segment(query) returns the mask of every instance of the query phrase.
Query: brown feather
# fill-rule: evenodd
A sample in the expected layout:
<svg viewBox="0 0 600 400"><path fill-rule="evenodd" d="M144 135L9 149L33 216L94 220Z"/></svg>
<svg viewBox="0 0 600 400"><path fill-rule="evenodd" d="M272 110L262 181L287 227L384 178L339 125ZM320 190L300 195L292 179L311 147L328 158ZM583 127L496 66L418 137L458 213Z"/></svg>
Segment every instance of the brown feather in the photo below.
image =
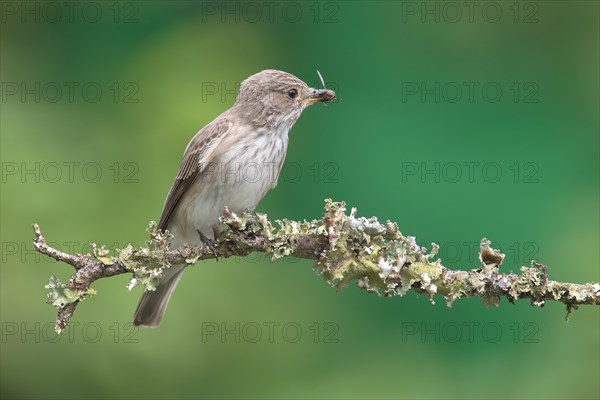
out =
<svg viewBox="0 0 600 400"><path fill-rule="evenodd" d="M174 213L183 196L202 172L201 165L206 163L206 159L209 153L222 138L230 129L232 125L226 115L220 117L213 121L200 130L189 143L184 153L181 165L165 202L159 223L159 229L163 231L167 229Z"/></svg>

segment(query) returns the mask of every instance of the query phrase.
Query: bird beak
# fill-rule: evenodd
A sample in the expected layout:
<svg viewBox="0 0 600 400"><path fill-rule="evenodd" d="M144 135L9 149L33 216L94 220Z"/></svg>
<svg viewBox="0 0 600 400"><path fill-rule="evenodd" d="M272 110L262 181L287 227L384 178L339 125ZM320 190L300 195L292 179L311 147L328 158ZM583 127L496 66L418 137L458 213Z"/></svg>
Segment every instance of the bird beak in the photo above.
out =
<svg viewBox="0 0 600 400"><path fill-rule="evenodd" d="M323 102L323 103L331 101L335 99L336 95L334 91L327 89L319 89L309 88L309 93L307 97L302 101L309 105L318 102Z"/></svg>

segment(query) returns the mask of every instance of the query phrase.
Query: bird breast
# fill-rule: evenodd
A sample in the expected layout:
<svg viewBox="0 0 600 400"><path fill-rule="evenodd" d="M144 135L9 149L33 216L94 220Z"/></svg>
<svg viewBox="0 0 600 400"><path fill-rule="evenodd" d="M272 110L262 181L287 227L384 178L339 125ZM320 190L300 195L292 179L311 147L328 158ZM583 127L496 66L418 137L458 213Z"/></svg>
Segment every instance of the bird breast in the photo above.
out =
<svg viewBox="0 0 600 400"><path fill-rule="evenodd" d="M246 210L250 211L254 209L269 189L275 187L286 155L289 129L283 129L274 131L261 128L252 130L245 128L233 128L214 151L211 162L204 167L203 171L196 180L183 201L189 204L179 209L188 214L177 220L187 222L179 229L188 242L196 237L198 229L208 237L212 237L212 228L214 224L220 225L219 220L224 207L238 214Z"/></svg>

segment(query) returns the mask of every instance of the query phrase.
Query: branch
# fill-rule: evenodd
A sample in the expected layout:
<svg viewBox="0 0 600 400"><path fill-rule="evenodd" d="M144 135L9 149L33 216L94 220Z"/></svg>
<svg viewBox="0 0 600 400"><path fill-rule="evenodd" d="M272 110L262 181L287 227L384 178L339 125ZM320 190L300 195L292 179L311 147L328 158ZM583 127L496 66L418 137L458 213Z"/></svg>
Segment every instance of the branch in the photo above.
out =
<svg viewBox="0 0 600 400"><path fill-rule="evenodd" d="M498 305L501 297L506 297L511 303L518 299L530 299L532 305L542 307L548 300L566 303L568 313L581 304L600 305L600 283L579 284L558 282L548 279L547 267L532 260L531 267L521 267L520 274L500 274L499 269L505 255L491 248L488 239L481 239L478 267L469 271L449 270L435 257L439 247L433 242L431 251L417 245L414 237L402 235L395 222L380 223L376 218L356 217L354 207L347 216L345 203L326 200L324 216L320 220L304 221L277 220L279 228L275 228L265 214L245 214L238 216L225 209L220 221L229 227L216 242L214 249L204 244L196 247L186 246L170 251L171 233L158 231L156 223L151 222L148 230L150 237L145 246L137 249L129 245L123 249L117 249L113 255L105 248L92 244L93 254L72 255L57 250L48 245L37 224L33 225L35 235L34 246L38 252L73 266L76 271L65 285L52 275L47 286L49 303L57 307L56 332L62 333L79 302L96 292L90 287L95 280L130 272L132 278L128 286L129 290L138 285L144 286L145 290L155 290L164 269L171 265L184 263L192 265L201 260L217 257L245 256L255 251L270 254L273 260L287 256L315 260L315 271L322 276L330 286L340 290L356 279L360 288L383 296L404 295L410 290L427 294L432 303L435 294L442 295L449 307L458 298L480 296L485 306Z"/></svg>

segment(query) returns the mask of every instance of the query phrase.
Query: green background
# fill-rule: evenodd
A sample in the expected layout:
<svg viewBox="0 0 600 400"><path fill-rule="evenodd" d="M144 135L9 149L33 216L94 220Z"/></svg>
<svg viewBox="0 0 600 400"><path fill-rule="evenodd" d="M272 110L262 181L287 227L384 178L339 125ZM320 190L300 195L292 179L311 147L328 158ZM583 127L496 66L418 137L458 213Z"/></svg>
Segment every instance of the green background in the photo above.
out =
<svg viewBox="0 0 600 400"><path fill-rule="evenodd" d="M397 221L403 233L416 236L420 244L440 243L445 266L467 269L476 267L476 245L484 235L507 254L502 271L517 270L533 258L548 265L551 279L579 282L599 281L598 2L480 2L470 18L467 7L437 2L337 2L255 3L250 8L242 3L161 2L77 3L72 18L63 5L60 19L40 2L3 2L1 41L1 139L2 143L1 390L5 398L537 398L599 398L599 315L597 307L582 307L565 323L565 308L558 303L535 309L525 301L485 310L479 299L459 300L449 309L439 297L434 306L416 294L383 299L352 286L338 293L328 287L306 260L269 261L262 256L200 263L186 272L160 329L135 331L129 324L141 291L127 292L127 275L96 282L97 296L80 304L71 328L59 339L51 331L55 311L44 303L44 286L52 273L66 280L70 268L38 256L31 249L31 223L38 222L50 243L80 252L92 241L114 247L145 241L148 220L157 219L183 150L194 133L233 103L236 83L264 68L284 69L317 86L317 68L339 95L337 103L309 108L292 130L284 177L257 207L272 218L319 218L325 197L345 201L362 215ZM206 336L209 327L237 331L239 340L232 334ZM466 82L474 82L473 97L469 99ZM72 100L68 95L68 81L76 85ZM471 180L465 163L475 163ZM439 168L439 177L421 171ZM439 20L423 9L439 10ZM253 344L258 325L263 335ZM96 86L103 92L94 103ZM64 91L57 100L56 86Z"/></svg>

